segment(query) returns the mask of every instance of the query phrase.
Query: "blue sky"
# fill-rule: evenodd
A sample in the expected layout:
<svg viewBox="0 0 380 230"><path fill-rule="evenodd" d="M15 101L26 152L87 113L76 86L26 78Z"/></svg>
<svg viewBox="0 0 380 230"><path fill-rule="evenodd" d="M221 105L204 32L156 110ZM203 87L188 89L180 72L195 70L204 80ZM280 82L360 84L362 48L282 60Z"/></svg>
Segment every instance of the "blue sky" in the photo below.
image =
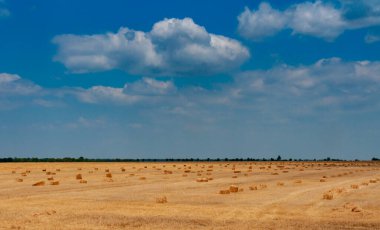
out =
<svg viewBox="0 0 380 230"><path fill-rule="evenodd" d="M334 157L350 159L367 159L379 155L380 119L380 3L376 0L282 1L216 1L212 0L160 1L46 1L38 0L22 1L0 0L0 156L60 157L67 156L139 158L226 157L273 157L279 154L288 158L317 158Z"/></svg>

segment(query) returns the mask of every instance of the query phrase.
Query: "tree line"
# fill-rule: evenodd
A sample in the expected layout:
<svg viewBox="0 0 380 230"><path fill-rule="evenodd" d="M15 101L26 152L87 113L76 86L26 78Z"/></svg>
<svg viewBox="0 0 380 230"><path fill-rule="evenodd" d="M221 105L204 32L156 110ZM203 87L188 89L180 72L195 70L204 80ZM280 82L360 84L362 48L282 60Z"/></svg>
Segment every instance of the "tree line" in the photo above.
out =
<svg viewBox="0 0 380 230"><path fill-rule="evenodd" d="M294 159L292 158L284 159L280 156L274 158L175 158L153 159L145 159L147 158L139 159L132 159L110 158L87 158L81 157L75 158L71 157L57 158L39 158L35 157L31 158L26 158L12 157L0 158L0 162L186 162L209 161L215 162L222 161L348 161L343 159L337 159L328 157L323 159ZM374 157L370 160L375 161L379 161L379 158ZM355 161L360 161L356 159Z"/></svg>

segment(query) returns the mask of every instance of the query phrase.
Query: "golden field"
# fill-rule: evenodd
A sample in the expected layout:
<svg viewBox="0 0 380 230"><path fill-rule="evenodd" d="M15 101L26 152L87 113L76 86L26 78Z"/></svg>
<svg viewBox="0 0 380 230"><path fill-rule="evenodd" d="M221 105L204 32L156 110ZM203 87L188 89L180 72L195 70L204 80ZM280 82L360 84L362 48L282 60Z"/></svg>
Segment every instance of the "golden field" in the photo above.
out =
<svg viewBox="0 0 380 230"><path fill-rule="evenodd" d="M380 163L372 162L183 162L160 163L0 163L0 229L380 229Z"/></svg>

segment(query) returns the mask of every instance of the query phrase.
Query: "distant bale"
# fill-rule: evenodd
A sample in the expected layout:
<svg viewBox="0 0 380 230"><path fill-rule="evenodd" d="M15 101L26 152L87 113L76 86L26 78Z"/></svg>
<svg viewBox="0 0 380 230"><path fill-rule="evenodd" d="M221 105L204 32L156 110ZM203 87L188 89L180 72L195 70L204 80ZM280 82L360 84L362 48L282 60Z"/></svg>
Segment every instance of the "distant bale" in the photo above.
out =
<svg viewBox="0 0 380 230"><path fill-rule="evenodd" d="M239 191L239 187L235 185L230 185L229 190L231 193L235 193Z"/></svg>
<svg viewBox="0 0 380 230"><path fill-rule="evenodd" d="M105 169L105 172L110 172L110 170L109 169Z"/></svg>
<svg viewBox="0 0 380 230"><path fill-rule="evenodd" d="M26 175L27 177L27 173L26 172L22 172L20 175L25 177Z"/></svg>
<svg viewBox="0 0 380 230"><path fill-rule="evenodd" d="M167 197L165 196L160 196L162 197L157 197L156 199L156 203L162 203L160 204L164 203L167 203L168 201L167 202Z"/></svg>
<svg viewBox="0 0 380 230"><path fill-rule="evenodd" d="M76 177L77 180L81 180L82 179L82 175L81 174L77 174Z"/></svg>
<svg viewBox="0 0 380 230"><path fill-rule="evenodd" d="M322 178L321 180L320 178L320 182L326 182L326 179Z"/></svg>
<svg viewBox="0 0 380 230"><path fill-rule="evenodd" d="M46 172L46 169L42 169L43 172Z"/></svg>
<svg viewBox="0 0 380 230"><path fill-rule="evenodd" d="M359 185L355 184L352 184L351 187L353 189L359 189Z"/></svg>
<svg viewBox="0 0 380 230"><path fill-rule="evenodd" d="M366 186L370 185L366 182L362 182L364 183L361 183L361 185Z"/></svg>
<svg viewBox="0 0 380 230"><path fill-rule="evenodd" d="M197 177L196 182L208 182L208 179L206 178L198 178Z"/></svg>
<svg viewBox="0 0 380 230"><path fill-rule="evenodd" d="M52 177L48 177L47 180L54 180L54 178Z"/></svg>
<svg viewBox="0 0 380 230"><path fill-rule="evenodd" d="M125 168L121 168L121 171L124 172L127 170Z"/></svg>
<svg viewBox="0 0 380 230"><path fill-rule="evenodd" d="M172 174L173 172L169 170L164 170L164 174Z"/></svg>
<svg viewBox="0 0 380 230"><path fill-rule="evenodd" d="M332 200L333 198L333 193L329 192L323 194L323 199L328 200Z"/></svg>
<svg viewBox="0 0 380 230"><path fill-rule="evenodd" d="M230 194L230 190L226 189L228 190L221 190L220 189L219 194Z"/></svg>
<svg viewBox="0 0 380 230"><path fill-rule="evenodd" d="M23 182L23 179L19 178L17 178L16 181L19 182Z"/></svg>
<svg viewBox="0 0 380 230"><path fill-rule="evenodd" d="M189 175L185 174L182 174L183 177L187 177Z"/></svg>
<svg viewBox="0 0 380 230"><path fill-rule="evenodd" d="M352 208L351 211L354 212L362 212L362 209L356 206Z"/></svg>
<svg viewBox="0 0 380 230"><path fill-rule="evenodd" d="M112 174L111 173L107 173L106 176L108 178L112 178Z"/></svg>
<svg viewBox="0 0 380 230"><path fill-rule="evenodd" d="M44 181L40 181L35 183L31 186L44 186L45 184L45 182Z"/></svg>
<svg viewBox="0 0 380 230"><path fill-rule="evenodd" d="M241 173L241 171L239 170L235 170L234 173Z"/></svg>
<svg viewBox="0 0 380 230"><path fill-rule="evenodd" d="M55 170L58 172L61 171L59 168Z"/></svg>
<svg viewBox="0 0 380 230"><path fill-rule="evenodd" d="M249 189L252 190L258 190L257 186L255 185L251 186L249 186Z"/></svg>
<svg viewBox="0 0 380 230"><path fill-rule="evenodd" d="M376 179L372 179L368 182L373 183L377 183L377 180Z"/></svg>
<svg viewBox="0 0 380 230"><path fill-rule="evenodd" d="M284 186L284 182L277 182L277 186Z"/></svg>
<svg viewBox="0 0 380 230"><path fill-rule="evenodd" d="M81 168L77 168L78 171L79 169L79 171L83 169Z"/></svg>
<svg viewBox="0 0 380 230"><path fill-rule="evenodd" d="M276 172L272 172L271 175L280 175Z"/></svg>
<svg viewBox="0 0 380 230"><path fill-rule="evenodd" d="M12 171L12 174L15 174L16 172L17 171Z"/></svg>
<svg viewBox="0 0 380 230"><path fill-rule="evenodd" d="M139 180L146 180L146 177L140 177Z"/></svg>
<svg viewBox="0 0 380 230"><path fill-rule="evenodd" d="M82 179L78 182L82 184L87 184L87 180Z"/></svg>
<svg viewBox="0 0 380 230"><path fill-rule="evenodd" d="M260 184L259 187L261 189L266 189L267 187L267 185L265 184Z"/></svg>
<svg viewBox="0 0 380 230"><path fill-rule="evenodd" d="M53 181L49 183L51 184L49 185L59 185L59 181Z"/></svg>
<svg viewBox="0 0 380 230"><path fill-rule="evenodd" d="M299 180L295 180L294 183L298 183L298 184L302 183L302 180L298 179Z"/></svg>

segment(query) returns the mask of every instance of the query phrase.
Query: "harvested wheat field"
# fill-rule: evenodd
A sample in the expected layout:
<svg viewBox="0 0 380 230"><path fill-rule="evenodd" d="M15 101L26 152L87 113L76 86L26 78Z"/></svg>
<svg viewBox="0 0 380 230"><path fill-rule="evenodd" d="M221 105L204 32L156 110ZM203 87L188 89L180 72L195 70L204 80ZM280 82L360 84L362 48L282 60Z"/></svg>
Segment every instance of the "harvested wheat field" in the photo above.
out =
<svg viewBox="0 0 380 230"><path fill-rule="evenodd" d="M5 163L0 165L0 229L7 229L380 229L380 164L375 162L190 162L177 162L163 163Z"/></svg>

